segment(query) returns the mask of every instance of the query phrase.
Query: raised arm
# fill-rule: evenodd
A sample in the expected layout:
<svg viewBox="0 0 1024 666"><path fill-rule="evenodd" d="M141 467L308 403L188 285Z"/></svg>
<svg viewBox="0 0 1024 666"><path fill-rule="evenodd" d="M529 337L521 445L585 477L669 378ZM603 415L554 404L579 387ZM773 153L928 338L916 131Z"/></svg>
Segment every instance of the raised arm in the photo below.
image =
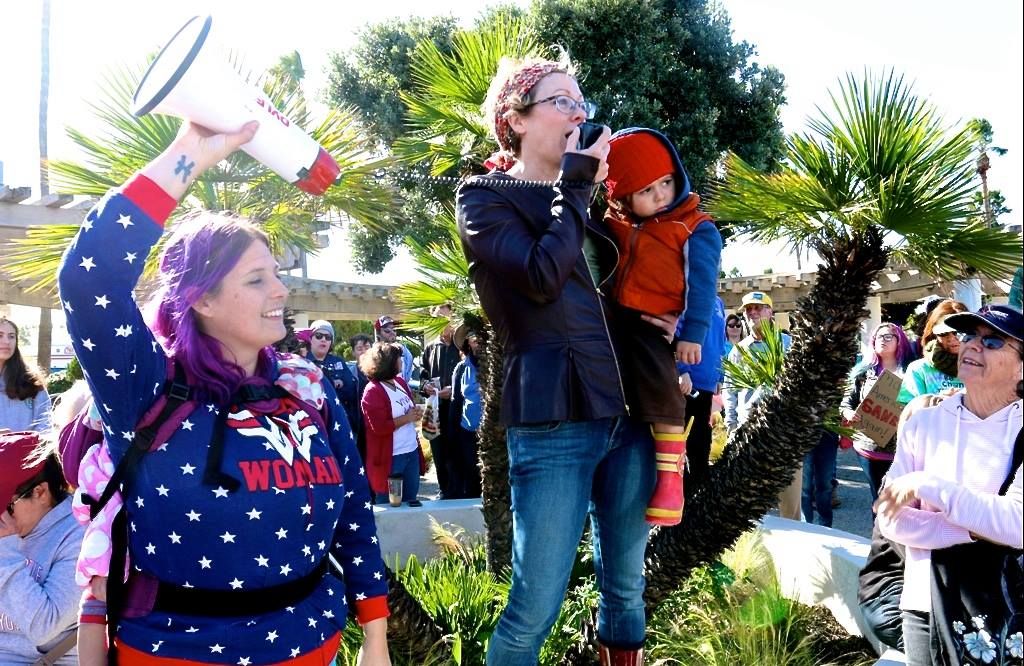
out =
<svg viewBox="0 0 1024 666"><path fill-rule="evenodd" d="M145 259L163 231L163 223L196 177L253 137L256 122L236 134L218 135L187 123L168 149L121 187L110 192L88 215L64 257L57 277L72 342L99 407L115 461L131 440L136 423L160 390L167 370L163 354L134 302L133 291L141 275Z"/></svg>

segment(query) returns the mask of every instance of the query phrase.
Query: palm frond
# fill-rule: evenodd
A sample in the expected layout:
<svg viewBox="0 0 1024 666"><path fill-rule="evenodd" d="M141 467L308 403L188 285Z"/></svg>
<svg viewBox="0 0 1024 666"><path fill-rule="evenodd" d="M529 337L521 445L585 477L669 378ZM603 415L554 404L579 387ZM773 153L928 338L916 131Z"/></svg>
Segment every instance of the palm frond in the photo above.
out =
<svg viewBox="0 0 1024 666"><path fill-rule="evenodd" d="M831 108L809 122L809 131L787 139L787 163L777 174L762 174L733 154L725 159L726 179L712 188L709 207L713 214L760 241L784 239L796 245L816 247L873 226L883 229L893 241L886 251L894 251L931 273L949 278L970 267L997 278L1007 276L1020 263L1020 237L998 230L983 229L971 220L971 198L977 186L972 150L975 134L969 125L959 129L946 125L935 107L913 93L912 87L893 71L883 76L847 76L831 96Z"/></svg>
<svg viewBox="0 0 1024 666"><path fill-rule="evenodd" d="M754 390L773 386L782 369L786 354L786 350L779 330L773 321L761 322L762 332L761 345L754 349L740 346L735 347L740 358L738 362L728 359L723 359L723 368L727 385L734 389Z"/></svg>

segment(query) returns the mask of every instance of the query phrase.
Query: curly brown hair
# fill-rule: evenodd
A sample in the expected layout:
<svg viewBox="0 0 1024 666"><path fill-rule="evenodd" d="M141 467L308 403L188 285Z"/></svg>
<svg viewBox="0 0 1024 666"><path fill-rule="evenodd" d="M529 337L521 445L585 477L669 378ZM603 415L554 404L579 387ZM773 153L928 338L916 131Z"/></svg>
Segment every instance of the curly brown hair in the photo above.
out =
<svg viewBox="0 0 1024 666"><path fill-rule="evenodd" d="M25 363L18 345L19 329L15 323L5 317L0 317L0 327L6 324L12 327L15 339L13 356L3 365L2 376L5 386L5 392L11 400L26 400L32 398L45 389L45 383L42 373L36 368L30 367Z"/></svg>
<svg viewBox="0 0 1024 666"><path fill-rule="evenodd" d="M370 380L381 381L387 381L392 379L400 373L400 365L403 355L401 345L397 343L377 342L359 358L359 368Z"/></svg>

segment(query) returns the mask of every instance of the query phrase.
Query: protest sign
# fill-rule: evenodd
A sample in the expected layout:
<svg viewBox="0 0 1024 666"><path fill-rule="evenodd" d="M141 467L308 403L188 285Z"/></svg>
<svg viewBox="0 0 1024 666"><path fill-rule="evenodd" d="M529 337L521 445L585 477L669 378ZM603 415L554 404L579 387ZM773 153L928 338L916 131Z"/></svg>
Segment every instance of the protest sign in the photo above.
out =
<svg viewBox="0 0 1024 666"><path fill-rule="evenodd" d="M877 380L869 393L860 404L856 412L861 417L859 421L850 425L872 439L879 446L887 445L896 431L902 407L896 400L903 380L893 372L886 370Z"/></svg>

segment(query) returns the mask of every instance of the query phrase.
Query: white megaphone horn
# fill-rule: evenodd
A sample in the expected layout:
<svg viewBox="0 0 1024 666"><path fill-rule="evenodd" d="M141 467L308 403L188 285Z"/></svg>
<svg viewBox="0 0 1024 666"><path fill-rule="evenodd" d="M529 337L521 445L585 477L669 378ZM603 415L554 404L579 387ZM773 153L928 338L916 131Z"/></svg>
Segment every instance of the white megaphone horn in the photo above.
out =
<svg viewBox="0 0 1024 666"><path fill-rule="evenodd" d="M191 19L171 38L148 68L133 97L131 112L138 117L154 112L182 117L217 132L234 132L247 122L255 119L261 123L253 139L241 148L286 180L306 192L321 196L338 178L341 169L327 151L290 119L277 109L263 91L245 81L210 47L204 48L212 23L212 17L196 17Z"/></svg>

